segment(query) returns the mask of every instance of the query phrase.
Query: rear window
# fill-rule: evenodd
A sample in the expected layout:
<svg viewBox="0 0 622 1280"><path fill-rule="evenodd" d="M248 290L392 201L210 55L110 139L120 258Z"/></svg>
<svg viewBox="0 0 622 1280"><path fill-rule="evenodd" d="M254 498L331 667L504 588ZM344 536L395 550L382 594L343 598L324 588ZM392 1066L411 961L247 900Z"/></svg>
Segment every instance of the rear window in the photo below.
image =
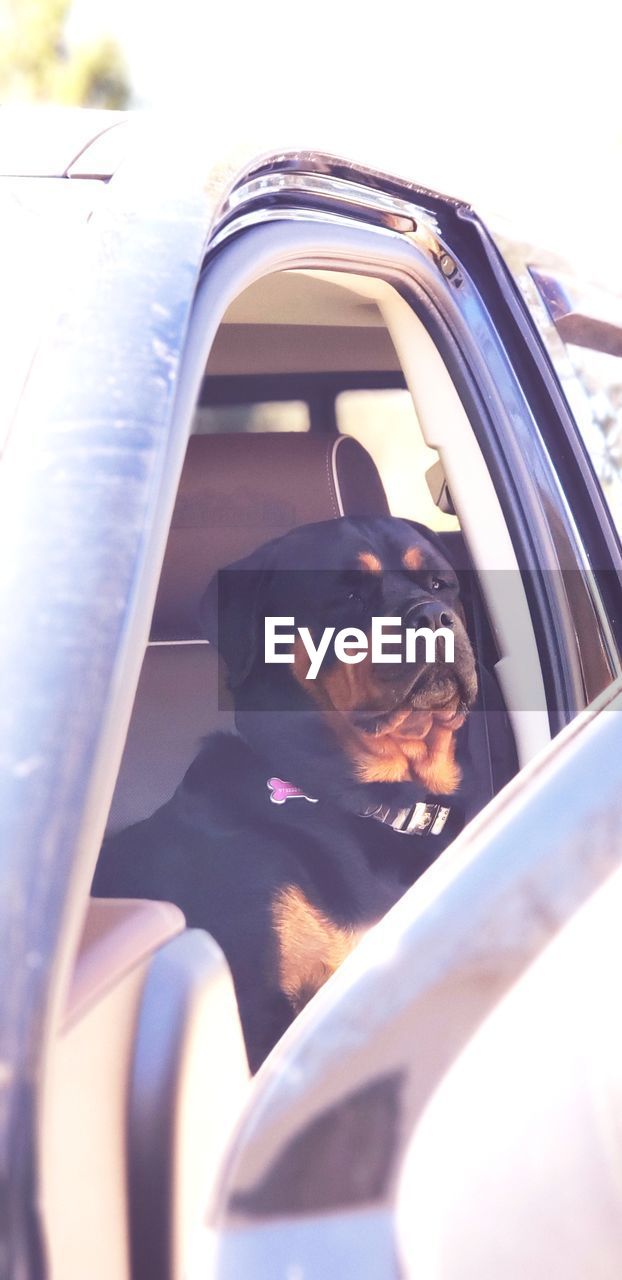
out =
<svg viewBox="0 0 622 1280"><path fill-rule="evenodd" d="M272 432L307 432L310 427L310 414L308 404L300 399L289 401L270 401L251 403L199 406L196 412L193 431L200 434L238 433L243 432L259 433Z"/></svg>

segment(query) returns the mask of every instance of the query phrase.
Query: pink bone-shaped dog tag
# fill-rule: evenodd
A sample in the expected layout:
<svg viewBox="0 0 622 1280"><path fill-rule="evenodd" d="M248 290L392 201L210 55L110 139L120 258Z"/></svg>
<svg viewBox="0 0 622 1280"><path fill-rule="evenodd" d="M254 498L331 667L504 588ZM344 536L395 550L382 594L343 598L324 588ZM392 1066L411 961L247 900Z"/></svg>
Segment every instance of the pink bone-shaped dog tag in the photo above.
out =
<svg viewBox="0 0 622 1280"><path fill-rule="evenodd" d="M283 804L288 800L294 798L302 798L312 803L317 803L317 799L307 796L301 789L290 783L276 777L272 777L267 782L267 787L271 790L270 801L276 804Z"/></svg>

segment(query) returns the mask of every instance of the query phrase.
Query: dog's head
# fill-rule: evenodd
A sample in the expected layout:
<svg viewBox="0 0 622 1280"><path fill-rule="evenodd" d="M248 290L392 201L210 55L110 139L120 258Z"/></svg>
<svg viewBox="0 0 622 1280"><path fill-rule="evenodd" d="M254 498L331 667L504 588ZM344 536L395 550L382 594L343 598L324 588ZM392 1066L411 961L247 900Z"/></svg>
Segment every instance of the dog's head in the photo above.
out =
<svg viewBox="0 0 622 1280"><path fill-rule="evenodd" d="M457 578L435 534L397 518L344 519L303 526L270 543L223 572L209 585L202 607L204 632L218 647L226 663L237 706L260 709L313 709L331 729L332 739L351 764L352 776L360 782L401 782L417 777L432 791L450 793L460 780L452 739L478 693L474 657L467 634ZM294 619L279 630L293 638L273 648L284 656L272 663L266 661L265 619Z"/></svg>

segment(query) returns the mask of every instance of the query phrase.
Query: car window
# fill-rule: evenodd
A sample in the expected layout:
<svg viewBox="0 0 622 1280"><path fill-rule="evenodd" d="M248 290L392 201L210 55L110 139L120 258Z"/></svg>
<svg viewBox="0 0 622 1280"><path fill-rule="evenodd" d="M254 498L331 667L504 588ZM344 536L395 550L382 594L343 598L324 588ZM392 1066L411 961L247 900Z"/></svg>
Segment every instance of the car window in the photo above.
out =
<svg viewBox="0 0 622 1280"><path fill-rule="evenodd" d="M597 351L567 343L566 349L573 371L583 390L583 397L575 396L572 405L581 434L619 534L622 538L622 358L602 351Z"/></svg>
<svg viewBox="0 0 622 1280"><path fill-rule="evenodd" d="M410 391L403 389L366 389L341 392L336 399L337 424L341 433L353 436L365 447L372 457L382 478L392 514L418 520L434 530L455 530L460 527L455 514L442 511L433 500L426 478L428 472L439 463L438 453L427 446L423 438Z"/></svg>
<svg viewBox="0 0 622 1280"><path fill-rule="evenodd" d="M548 252L497 233L495 237L523 297L558 377L612 516L618 535L622 537L622 303L619 289L611 293L578 278L569 265Z"/></svg>
<svg viewBox="0 0 622 1280"><path fill-rule="evenodd" d="M196 412L192 432L199 434L211 434L249 432L253 433L276 432L304 432L310 429L310 414L308 404L303 400L275 401L264 402L199 406Z"/></svg>

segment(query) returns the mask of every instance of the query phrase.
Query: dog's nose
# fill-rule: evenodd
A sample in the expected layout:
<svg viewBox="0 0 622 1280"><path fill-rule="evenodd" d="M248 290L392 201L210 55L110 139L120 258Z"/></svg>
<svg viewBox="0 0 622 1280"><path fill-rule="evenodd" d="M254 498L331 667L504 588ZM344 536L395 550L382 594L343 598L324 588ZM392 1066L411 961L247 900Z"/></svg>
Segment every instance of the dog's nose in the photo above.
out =
<svg viewBox="0 0 622 1280"><path fill-rule="evenodd" d="M454 629L454 616L444 605L431 599L424 599L413 604L409 607L404 616L404 622L407 627L426 628L434 632L442 628Z"/></svg>

